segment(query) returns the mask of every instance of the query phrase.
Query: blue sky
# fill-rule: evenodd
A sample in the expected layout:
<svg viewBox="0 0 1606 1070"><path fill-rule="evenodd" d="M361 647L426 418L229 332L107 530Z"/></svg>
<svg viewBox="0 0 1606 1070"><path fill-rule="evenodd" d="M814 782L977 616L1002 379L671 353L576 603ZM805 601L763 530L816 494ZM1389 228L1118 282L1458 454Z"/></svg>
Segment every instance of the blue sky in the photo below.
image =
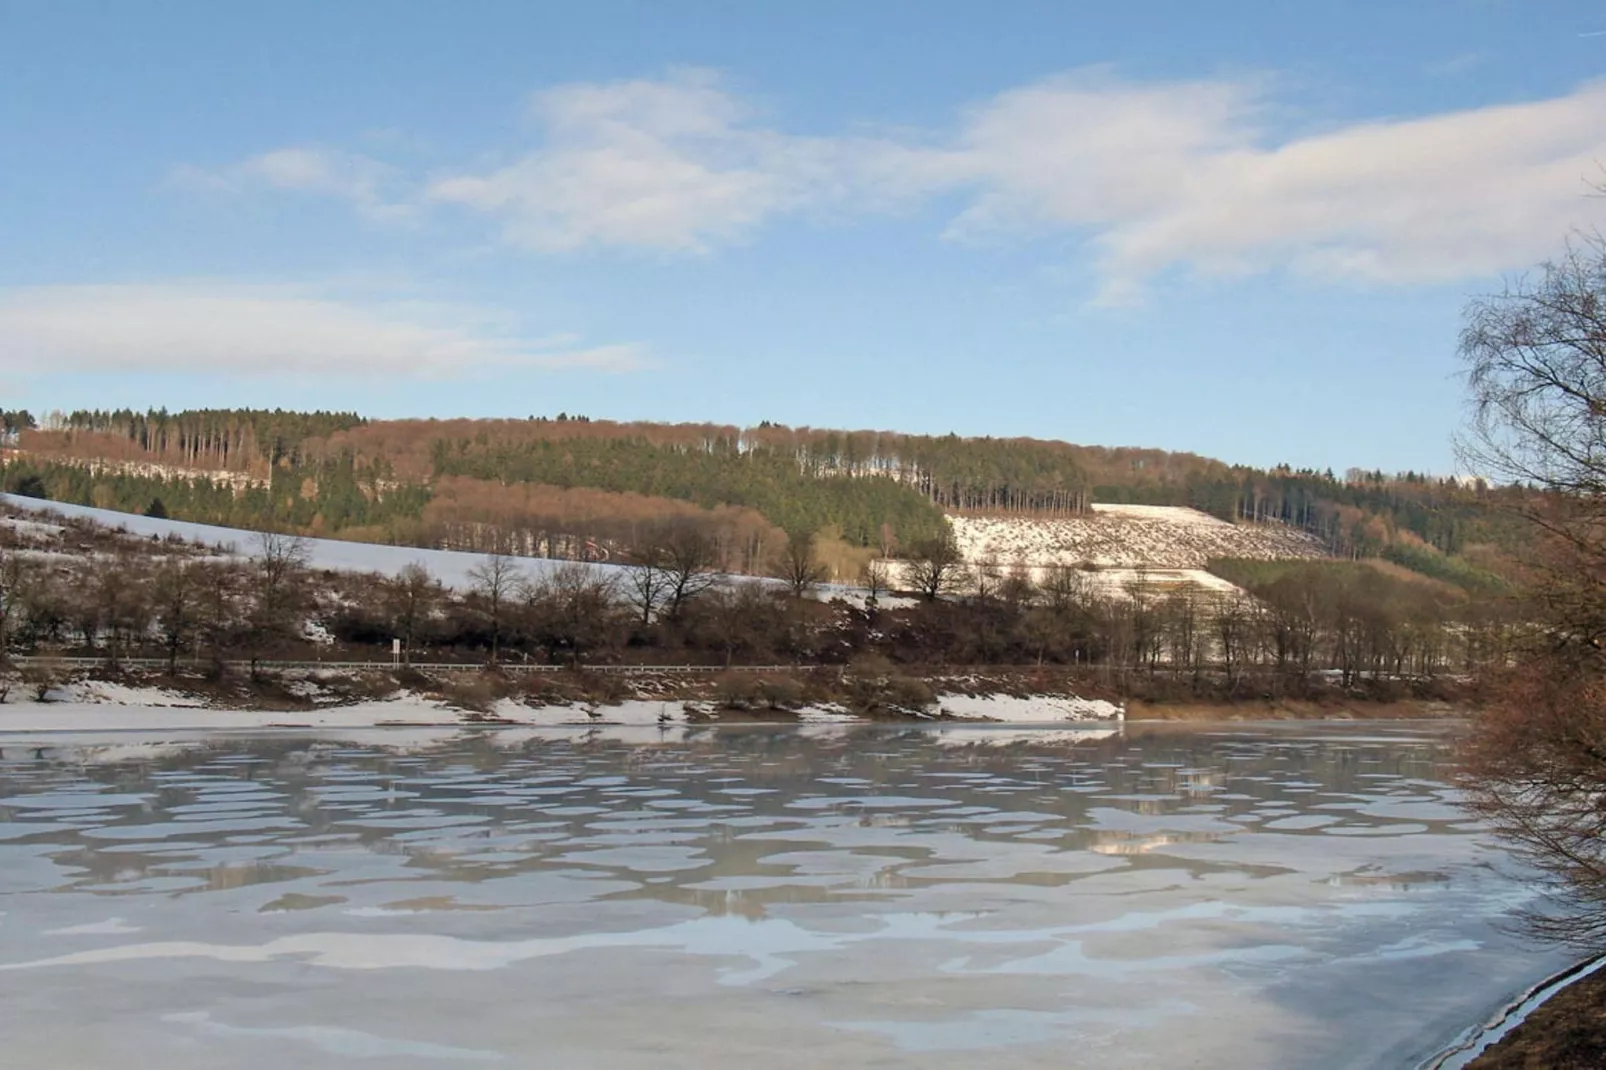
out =
<svg viewBox="0 0 1606 1070"><path fill-rule="evenodd" d="M1453 471L1452 436L1462 416L1454 343L1464 302L1559 250L1570 230L1600 225L1606 201L1585 196L1606 157L1606 9L1597 4L1468 0L1434 2L834 3L272 3L0 1L0 404L33 408L229 405L352 408L371 416L556 414L1016 435L1189 450L1247 463Z"/></svg>

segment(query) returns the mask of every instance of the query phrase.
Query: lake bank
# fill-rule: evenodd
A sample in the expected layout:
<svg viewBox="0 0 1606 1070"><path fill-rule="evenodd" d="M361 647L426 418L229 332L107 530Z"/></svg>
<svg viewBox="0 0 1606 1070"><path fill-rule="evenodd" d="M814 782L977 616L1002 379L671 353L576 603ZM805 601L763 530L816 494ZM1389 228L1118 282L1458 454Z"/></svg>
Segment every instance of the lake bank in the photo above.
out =
<svg viewBox="0 0 1606 1070"><path fill-rule="evenodd" d="M1581 964L1567 976L1529 996L1536 1002L1490 1046L1465 1065L1466 1070L1592 1070L1606 1064L1606 969L1602 969L1602 959Z"/></svg>
<svg viewBox="0 0 1606 1070"><path fill-rule="evenodd" d="M261 670L181 670L177 673L104 668L46 673L25 669L0 685L0 731L281 727L337 727L468 724L549 725L574 724L697 724L736 720L802 724L836 721L922 721L1046 723L1169 721L1439 720L1467 716L1467 707L1436 698L1366 699L1335 692L1316 699L1246 698L1237 700L1165 702L1123 698L1084 680L1045 672L911 672L886 665L873 667L790 668L695 672L643 669L631 671L496 672L479 667L424 672L410 667Z"/></svg>

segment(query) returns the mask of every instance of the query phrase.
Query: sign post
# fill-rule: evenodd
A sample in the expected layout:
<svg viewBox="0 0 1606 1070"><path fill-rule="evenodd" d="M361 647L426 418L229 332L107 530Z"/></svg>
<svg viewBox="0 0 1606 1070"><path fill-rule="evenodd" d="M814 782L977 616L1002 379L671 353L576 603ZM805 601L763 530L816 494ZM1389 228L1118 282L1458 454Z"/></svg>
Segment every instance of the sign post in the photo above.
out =
<svg viewBox="0 0 1606 1070"><path fill-rule="evenodd" d="M392 644L393 668L399 667L402 647L402 641L398 638L393 638Z"/></svg>

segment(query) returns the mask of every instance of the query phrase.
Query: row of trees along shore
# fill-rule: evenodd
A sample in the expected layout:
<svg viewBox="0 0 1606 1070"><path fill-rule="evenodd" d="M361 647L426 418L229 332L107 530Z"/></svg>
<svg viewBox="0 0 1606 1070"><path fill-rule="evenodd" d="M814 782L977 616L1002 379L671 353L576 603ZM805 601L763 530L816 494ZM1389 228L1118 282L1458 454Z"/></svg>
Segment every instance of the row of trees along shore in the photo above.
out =
<svg viewBox="0 0 1606 1070"><path fill-rule="evenodd" d="M872 600L862 607L808 597L824 575L810 535L786 538L769 562L770 582L720 575L718 546L695 526L667 524L622 569L533 563L500 553L485 554L465 590L449 591L420 565L390 579L309 569L304 544L292 536L264 534L251 559L223 557L179 541L144 541L75 522L59 535L16 526L0 528L0 643L8 654L58 654L105 658L166 657L172 666L240 659L387 659L392 639L401 639L408 659L480 664L519 661L580 667L607 663L845 665L870 655L923 671L952 666L1058 666L1083 671L1101 687L1124 694L1248 697L1315 693L1340 688L1391 696L1442 689L1509 656L1518 627L1495 600L1477 601L1446 585L1349 562L1217 563L1221 572L1242 574L1252 594L1225 596L1192 587L1168 588L1142 576L1115 590L1075 567L1039 574L961 565L950 543L925 546L898 581L920 589L891 608L887 562L872 561L864 578Z"/></svg>

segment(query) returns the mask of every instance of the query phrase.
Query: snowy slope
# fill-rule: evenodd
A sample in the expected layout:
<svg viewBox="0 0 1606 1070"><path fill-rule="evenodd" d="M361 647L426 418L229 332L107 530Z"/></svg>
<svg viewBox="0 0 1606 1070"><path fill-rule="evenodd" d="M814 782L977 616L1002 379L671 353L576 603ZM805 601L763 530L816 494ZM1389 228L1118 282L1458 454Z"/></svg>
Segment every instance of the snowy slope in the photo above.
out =
<svg viewBox="0 0 1606 1070"><path fill-rule="evenodd" d="M310 538L304 540L309 552L311 568L341 571L376 572L389 576L398 575L408 564L420 563L447 586L462 591L472 586L468 573L486 559L478 554ZM122 528L136 535L163 537L173 534L190 541L249 556L257 550L257 532L155 518L50 501L0 494L0 503L21 510L89 520L112 529ZM531 578L560 567L567 563L545 559L518 558L518 568ZM608 575L622 575L627 569L615 565L587 565Z"/></svg>
<svg viewBox="0 0 1606 1070"><path fill-rule="evenodd" d="M1270 560L1319 558L1327 555L1316 537L1281 525L1235 525L1196 510L1180 507L1095 504L1091 515L1073 518L1037 519L1033 518L949 516L950 522L967 563L995 560L1000 566L1022 565L1037 569L1055 565L1077 565L1087 562L1110 569L1199 570L1213 557L1236 557Z"/></svg>

